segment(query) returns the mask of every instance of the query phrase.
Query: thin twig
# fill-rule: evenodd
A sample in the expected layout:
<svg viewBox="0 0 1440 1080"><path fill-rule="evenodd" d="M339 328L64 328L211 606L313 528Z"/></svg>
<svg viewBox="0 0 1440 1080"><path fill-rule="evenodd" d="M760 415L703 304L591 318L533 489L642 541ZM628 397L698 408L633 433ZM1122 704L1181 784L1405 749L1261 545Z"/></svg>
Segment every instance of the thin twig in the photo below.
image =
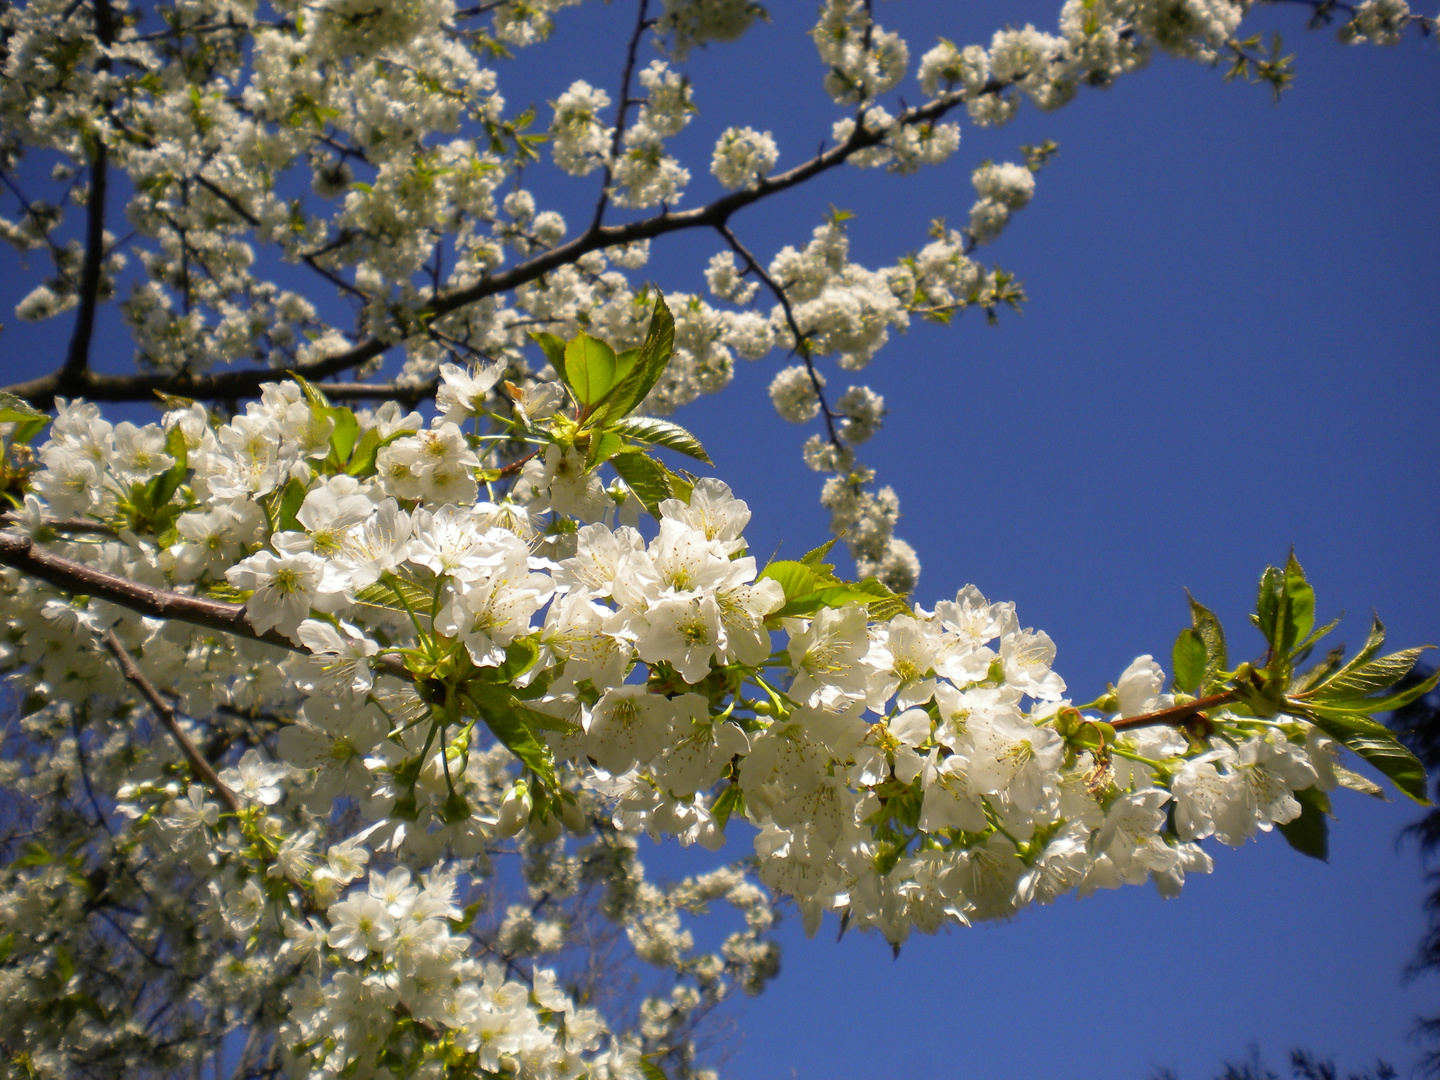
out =
<svg viewBox="0 0 1440 1080"><path fill-rule="evenodd" d="M237 796L220 778L211 765L198 750L180 725L173 707L166 702L120 642L113 629L105 631L104 642L116 659L126 679L133 684L150 705L169 732L192 769L220 799L232 813L240 814L244 806Z"/></svg>
<svg viewBox="0 0 1440 1080"><path fill-rule="evenodd" d="M565 243L441 297L428 307L432 319L444 316L485 298L514 290L578 259L589 252L691 229L713 227L725 223L739 210L805 182L844 163L857 152L882 143L887 133L859 127L850 139L781 174L763 177L706 205L687 211L665 210L649 218L590 229ZM84 374L84 396L95 401L150 400L156 391L208 400L236 399L256 394L262 385L284 377L290 370L314 381L354 368L386 353L397 342L372 335L340 353L292 369L253 369L202 374L104 375L87 370ZM935 121L967 102L969 94L962 89L943 94L926 104L906 109L895 118L899 126ZM3 388L39 408L51 409L57 389L54 374ZM1012 84L991 79L977 95L998 94Z"/></svg>
<svg viewBox="0 0 1440 1080"><path fill-rule="evenodd" d="M639 42L644 32L651 24L647 19L648 0L640 0L636 24L628 45L617 101L617 116L612 136L610 152L603 169L601 189L590 231L601 229L605 210L608 204L610 184L613 178L613 164L618 158L626 127L628 111L633 102L630 97L630 88Z"/></svg>
<svg viewBox="0 0 1440 1080"><path fill-rule="evenodd" d="M830 408L824 394L823 383L814 365L808 342L808 334L802 332L795 317L789 299L784 290L761 265L751 252L740 242L725 222L716 226L717 230L727 243L745 262L749 271L754 273L767 287L781 305L795 342L791 355L802 356L814 391L818 399L831 444L841 451L845 449L840 441L834 422L835 415Z"/></svg>

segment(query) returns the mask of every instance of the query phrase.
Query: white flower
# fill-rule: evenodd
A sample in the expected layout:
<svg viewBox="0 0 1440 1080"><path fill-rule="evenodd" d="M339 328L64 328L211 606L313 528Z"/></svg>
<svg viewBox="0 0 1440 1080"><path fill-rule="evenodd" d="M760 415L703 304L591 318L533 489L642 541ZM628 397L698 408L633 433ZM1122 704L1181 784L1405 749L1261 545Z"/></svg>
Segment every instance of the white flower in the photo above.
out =
<svg viewBox="0 0 1440 1080"><path fill-rule="evenodd" d="M343 573L332 564L308 551L277 555L269 551L261 551L228 570L225 577L236 588L254 590L246 603L247 615L256 632L263 634L273 628L293 639L299 625L309 614L312 608L323 612L335 610L354 599L348 592L349 584Z"/></svg>

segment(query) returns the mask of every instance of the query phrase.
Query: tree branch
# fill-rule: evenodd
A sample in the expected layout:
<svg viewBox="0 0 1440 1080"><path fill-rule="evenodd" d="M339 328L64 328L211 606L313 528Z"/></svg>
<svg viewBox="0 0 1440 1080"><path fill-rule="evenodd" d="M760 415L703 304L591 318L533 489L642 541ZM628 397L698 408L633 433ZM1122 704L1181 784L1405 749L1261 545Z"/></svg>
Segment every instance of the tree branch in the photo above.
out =
<svg viewBox="0 0 1440 1080"><path fill-rule="evenodd" d="M834 424L834 414L830 408L824 394L822 381L814 366L807 340L808 334L802 332L795 317L789 299L784 290L759 263L752 253L742 244L726 224L717 225L717 230L735 252L743 259L747 266L767 287L781 305L795 342L792 354L799 354L803 359L813 388L816 394L826 426L830 443L838 450L844 450Z"/></svg>
<svg viewBox="0 0 1440 1080"><path fill-rule="evenodd" d="M1111 727L1117 730L1129 729L1166 724L1181 725L1205 711L1233 703L1239 699L1233 691L1199 699L1190 703L1154 712L1121 719L1111 722Z"/></svg>
<svg viewBox="0 0 1440 1080"><path fill-rule="evenodd" d="M845 163L855 153L882 143L887 133L859 126L848 140L783 173L759 179L704 206L685 211L666 210L651 217L616 225L593 227L570 241L437 299L424 313L427 321L447 315L477 301L528 284L590 252L681 231L724 225L737 211L796 186ZM263 384L281 379L291 370L314 382L360 365L383 354L398 343L372 336L333 356L289 369L251 369L199 375L187 373L131 375L105 375L86 370L81 390L87 399L98 401L150 400L156 392L208 400L254 396ZM967 101L966 91L956 90L899 113L897 126L935 121ZM39 408L51 409L58 385L55 374L3 388ZM1011 83L993 80L978 92L991 95L1007 88Z"/></svg>
<svg viewBox="0 0 1440 1080"><path fill-rule="evenodd" d="M250 623L244 605L189 596L135 582L56 555L37 546L30 537L0 531L0 562L41 580L69 595L85 595L111 602L145 616L178 621L246 638L309 656L309 650L273 630L260 634ZM384 673L409 681L410 677L402 662L395 656L376 657L376 666Z"/></svg>
<svg viewBox="0 0 1440 1080"><path fill-rule="evenodd" d="M159 694L111 629L106 631L103 639L107 647L115 657L126 679L139 690L169 732L192 769L221 800L232 813L239 814L243 809L243 805L235 794L220 778L206 758L201 754L179 724L175 710Z"/></svg>

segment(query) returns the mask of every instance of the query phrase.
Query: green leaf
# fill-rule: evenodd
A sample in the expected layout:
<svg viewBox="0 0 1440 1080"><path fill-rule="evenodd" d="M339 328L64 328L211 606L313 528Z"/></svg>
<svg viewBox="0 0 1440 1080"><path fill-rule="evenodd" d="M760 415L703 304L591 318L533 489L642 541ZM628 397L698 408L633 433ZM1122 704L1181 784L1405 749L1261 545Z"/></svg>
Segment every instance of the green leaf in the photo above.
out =
<svg viewBox="0 0 1440 1080"><path fill-rule="evenodd" d="M188 450L183 432L178 424L167 433L166 452L175 460L171 467L148 482L145 489L145 497L152 512L166 506L184 479L188 471Z"/></svg>
<svg viewBox="0 0 1440 1080"><path fill-rule="evenodd" d="M668 1076L665 1071L648 1056L642 1056L639 1060L640 1071L645 1080L669 1080ZM666 1051L659 1051L660 1055Z"/></svg>
<svg viewBox="0 0 1440 1080"><path fill-rule="evenodd" d="M1329 703L1347 700L1363 699L1370 695L1387 689L1408 674L1426 647L1420 647L1401 651L1371 660L1358 666L1353 661L1309 692L1307 697L1321 703Z"/></svg>
<svg viewBox="0 0 1440 1080"><path fill-rule="evenodd" d="M36 419L49 420L48 415L36 409L23 399L10 393L0 392L0 422L24 422Z"/></svg>
<svg viewBox="0 0 1440 1080"><path fill-rule="evenodd" d="M615 385L616 355L608 344L583 332L567 344L565 351L565 370L566 378L582 408L589 408L601 401Z"/></svg>
<svg viewBox="0 0 1440 1080"><path fill-rule="evenodd" d="M1282 651L1279 646L1279 632L1285 601L1285 583L1283 573L1277 568L1271 566L1266 568L1259 585L1255 623L1276 653Z"/></svg>
<svg viewBox="0 0 1440 1080"><path fill-rule="evenodd" d="M1207 654L1206 646L1199 633L1193 628L1186 628L1179 633L1172 650L1172 659L1175 688L1189 694L1196 694L1205 678Z"/></svg>
<svg viewBox="0 0 1440 1080"><path fill-rule="evenodd" d="M305 397L311 405L324 409L330 407L330 403L324 392L293 370L288 375L301 387Z"/></svg>
<svg viewBox="0 0 1440 1080"><path fill-rule="evenodd" d="M722 831L733 814L745 815L745 800L739 784L730 783L717 799L711 810L712 815L717 822Z"/></svg>
<svg viewBox="0 0 1440 1080"><path fill-rule="evenodd" d="M374 472L376 459L380 442L380 432L378 428L366 428L352 450L346 469L348 475L356 477L366 477Z"/></svg>
<svg viewBox="0 0 1440 1080"><path fill-rule="evenodd" d="M686 429L669 421L651 417L632 417L615 420L607 425L608 431L617 433L626 437L666 447L709 464L714 464L697 438Z"/></svg>
<svg viewBox="0 0 1440 1080"><path fill-rule="evenodd" d="M1389 729L1362 714L1317 706L1306 710L1317 725L1329 736L1361 756L1393 782L1397 788L1421 805L1430 805L1426 791L1426 777L1423 765L1395 736Z"/></svg>
<svg viewBox="0 0 1440 1080"><path fill-rule="evenodd" d="M497 695L481 699L481 718L499 741L536 775L551 791L557 787L553 758L549 749L536 735L522 715L513 704L503 700Z"/></svg>
<svg viewBox="0 0 1440 1080"><path fill-rule="evenodd" d="M615 455L609 462L653 517L658 517L658 502L672 496L673 491L662 467L652 459L640 452L628 452Z"/></svg>
<svg viewBox="0 0 1440 1080"><path fill-rule="evenodd" d="M1301 815L1287 823L1278 824L1278 828L1292 848L1304 855L1323 861L1328 861L1328 816L1330 812L1330 802L1326 793L1313 786L1292 793L1301 806Z"/></svg>
<svg viewBox="0 0 1440 1080"><path fill-rule="evenodd" d="M1292 679L1286 694L1293 696L1301 696L1311 688L1322 681L1340 667L1344 654L1344 646L1340 645L1330 650L1322 661Z"/></svg>
<svg viewBox="0 0 1440 1080"><path fill-rule="evenodd" d="M433 594L412 581L397 576L383 581L377 581L355 592L357 603L399 611L405 610L404 604L400 603L397 597L397 591L418 615L428 612L433 602Z"/></svg>
<svg viewBox="0 0 1440 1080"><path fill-rule="evenodd" d="M664 475L674 497L688 505L691 499L696 478L692 474L675 472L662 462L656 462Z"/></svg>
<svg viewBox="0 0 1440 1080"><path fill-rule="evenodd" d="M1192 620L1192 627L1199 636L1205 647L1206 655L1202 687L1208 687L1228 665L1228 657L1224 632L1220 622L1213 612L1190 596L1187 589L1187 594Z"/></svg>
<svg viewBox="0 0 1440 1080"><path fill-rule="evenodd" d="M640 347L634 366L626 373L617 377L613 393L598 412L598 421L605 426L627 415L645 399L667 366L674 349L674 319L662 296L657 293L656 303L645 340Z"/></svg>
<svg viewBox="0 0 1440 1080"><path fill-rule="evenodd" d="M592 436L586 460L587 471L592 470L616 455L627 450L627 443L618 435L611 431L601 431Z"/></svg>
<svg viewBox="0 0 1440 1080"><path fill-rule="evenodd" d="M300 513L300 506L305 500L305 485L291 476L279 495L279 502L275 509L275 533L283 533L300 528L300 520L294 515Z"/></svg>
<svg viewBox="0 0 1440 1080"><path fill-rule="evenodd" d="M839 538L832 538L824 544L809 551L799 561L814 568L820 573L832 573L834 568L832 564L827 564L823 561Z"/></svg>
<svg viewBox="0 0 1440 1080"><path fill-rule="evenodd" d="M837 581L830 574L818 574L815 568L802 562L790 560L781 560L770 563L758 575L757 580L771 579L779 583L784 591L787 604L800 597L812 594L821 588Z"/></svg>
<svg viewBox="0 0 1440 1080"><path fill-rule="evenodd" d="M334 423L330 441L331 451L326 460L337 468L348 460L359 436L359 423L353 411L343 406L334 406L316 410L318 416L330 418Z"/></svg>
<svg viewBox="0 0 1440 1080"><path fill-rule="evenodd" d="M17 426L12 430L11 443L17 445L28 445L45 427L50 421L48 414L35 409L22 399L12 394L0 392L0 423L13 423Z"/></svg>
<svg viewBox="0 0 1440 1080"><path fill-rule="evenodd" d="M1292 549L1283 572L1285 600L1283 609L1279 652L1289 653L1308 636L1315 624L1315 596Z"/></svg>
<svg viewBox="0 0 1440 1080"><path fill-rule="evenodd" d="M506 662L494 668L481 669L482 673L491 677L487 680L508 686L532 667L538 659L540 650L538 645L532 638L519 638L506 647Z"/></svg>
<svg viewBox="0 0 1440 1080"><path fill-rule="evenodd" d="M544 332L533 332L529 335L541 348L562 382L569 383L566 371L565 359L566 345L564 341L555 334Z"/></svg>
<svg viewBox="0 0 1440 1080"><path fill-rule="evenodd" d="M1371 715L1392 711L1402 708L1434 689L1440 679L1440 670L1425 680L1388 696L1327 699L1317 702L1327 708L1337 709Z"/></svg>

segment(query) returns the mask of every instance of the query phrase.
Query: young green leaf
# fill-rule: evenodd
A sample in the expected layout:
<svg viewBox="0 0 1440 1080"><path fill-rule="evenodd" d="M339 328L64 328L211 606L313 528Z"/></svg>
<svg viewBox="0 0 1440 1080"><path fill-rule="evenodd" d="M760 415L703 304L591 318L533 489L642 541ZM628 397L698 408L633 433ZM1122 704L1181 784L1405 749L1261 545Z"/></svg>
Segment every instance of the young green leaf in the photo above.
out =
<svg viewBox="0 0 1440 1080"><path fill-rule="evenodd" d="M182 429L177 424L168 432L166 440L166 451L174 460L174 464L166 472L152 479L149 494L152 507L157 509L166 505L179 487L188 471L188 448Z"/></svg>
<svg viewBox="0 0 1440 1080"><path fill-rule="evenodd" d="M564 363L566 378L582 408L588 409L601 401L615 385L616 354L608 344L583 332L566 344Z"/></svg>
<svg viewBox="0 0 1440 1080"><path fill-rule="evenodd" d="M1330 802L1326 793L1314 786L1293 792L1302 809L1300 816L1286 823L1278 823L1279 830L1291 847L1302 854L1323 861L1328 861L1328 816L1330 812Z"/></svg>
<svg viewBox="0 0 1440 1080"><path fill-rule="evenodd" d="M553 790L557 786L553 757L549 749L536 735L514 704L502 704L493 698L482 702L481 718L499 741L535 774L547 788Z"/></svg>
<svg viewBox="0 0 1440 1080"><path fill-rule="evenodd" d="M1218 673L1228 668L1228 658L1225 636L1220 622L1212 611L1195 600L1186 590L1192 619L1192 627L1199 636L1206 649L1206 656L1202 687L1207 687L1218 678Z"/></svg>
<svg viewBox="0 0 1440 1080"><path fill-rule="evenodd" d="M330 407L330 403L324 392L293 370L288 374L301 388L307 401L313 406L323 409Z"/></svg>
<svg viewBox="0 0 1440 1080"><path fill-rule="evenodd" d="M742 817L745 812L745 801L739 785L733 783L728 785L715 802L711 812L722 831L732 814L739 813Z"/></svg>
<svg viewBox="0 0 1440 1080"><path fill-rule="evenodd" d="M531 332L530 336L542 349L561 381L569 385L565 361L566 343L555 334L544 332Z"/></svg>
<svg viewBox="0 0 1440 1080"><path fill-rule="evenodd" d="M821 573L831 573L834 569L833 565L822 562L839 538L832 538L824 544L809 551L801 558L800 562L815 569Z"/></svg>
<svg viewBox="0 0 1440 1080"><path fill-rule="evenodd" d="M1179 634L1172 649L1172 659L1175 688L1189 694L1196 694L1206 674L1207 648L1199 633L1193 628L1185 628Z"/></svg>
<svg viewBox="0 0 1440 1080"><path fill-rule="evenodd" d="M1423 765L1387 728L1363 714L1313 705L1305 711L1325 733L1358 754L1387 777L1404 793L1421 805L1429 805L1426 789L1426 777Z"/></svg>
<svg viewBox="0 0 1440 1080"><path fill-rule="evenodd" d="M713 463L697 438L686 429L669 421L651 417L627 417L610 422L607 429L631 439L643 441L671 449L709 464Z"/></svg>
<svg viewBox="0 0 1440 1080"><path fill-rule="evenodd" d="M1285 576L1278 568L1271 566L1266 568L1259 585L1255 623L1275 652L1280 652L1280 629L1285 603Z"/></svg>
<svg viewBox="0 0 1440 1080"><path fill-rule="evenodd" d="M1401 651L1370 660L1356 667L1353 661L1340 671L1311 690L1305 697L1318 702L1325 703L1364 699L1369 695L1388 689L1410 672L1425 646Z"/></svg>
<svg viewBox="0 0 1440 1080"><path fill-rule="evenodd" d="M364 430L353 448L345 471L349 476L360 477L368 476L373 472L380 442L380 431L376 426Z"/></svg>
<svg viewBox="0 0 1440 1080"><path fill-rule="evenodd" d="M769 564L759 574L757 580L771 579L780 584L783 590L787 604L803 596L813 593L827 585L839 583L831 575L817 573L816 568L803 563L789 560L781 560Z"/></svg>
<svg viewBox="0 0 1440 1080"><path fill-rule="evenodd" d="M32 407L28 402L10 393L0 392L0 422L15 423L21 423L37 419L48 420L48 415Z"/></svg>
<svg viewBox="0 0 1440 1080"><path fill-rule="evenodd" d="M612 393L597 412L597 421L602 425L608 425L627 415L645 399L668 364L674 348L674 320L663 298L659 293L645 340L641 346L634 366L622 376L618 376Z"/></svg>
<svg viewBox="0 0 1440 1080"><path fill-rule="evenodd" d="M615 455L610 460L611 465L652 515L658 517L658 503L674 494L661 466L652 459L640 452L628 452Z"/></svg>
<svg viewBox="0 0 1440 1080"><path fill-rule="evenodd" d="M1283 608L1279 652L1290 653L1308 636L1315 623L1315 596L1292 549L1283 572L1285 602Z"/></svg>
<svg viewBox="0 0 1440 1080"><path fill-rule="evenodd" d="M327 459L337 468L348 460L359 436L359 423L353 411L343 406L333 406L317 411L318 415L329 418L334 422L330 440L331 451Z"/></svg>

